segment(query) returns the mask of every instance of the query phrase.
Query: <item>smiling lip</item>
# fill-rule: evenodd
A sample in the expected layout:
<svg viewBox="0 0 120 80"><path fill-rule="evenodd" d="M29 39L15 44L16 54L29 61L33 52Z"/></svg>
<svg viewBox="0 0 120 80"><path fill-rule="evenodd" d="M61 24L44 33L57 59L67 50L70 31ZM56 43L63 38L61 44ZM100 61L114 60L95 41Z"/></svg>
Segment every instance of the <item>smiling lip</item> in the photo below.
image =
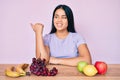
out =
<svg viewBox="0 0 120 80"><path fill-rule="evenodd" d="M58 26L62 26L62 24L57 24Z"/></svg>
<svg viewBox="0 0 120 80"><path fill-rule="evenodd" d="M57 26L60 27L63 25L61 23L57 23Z"/></svg>

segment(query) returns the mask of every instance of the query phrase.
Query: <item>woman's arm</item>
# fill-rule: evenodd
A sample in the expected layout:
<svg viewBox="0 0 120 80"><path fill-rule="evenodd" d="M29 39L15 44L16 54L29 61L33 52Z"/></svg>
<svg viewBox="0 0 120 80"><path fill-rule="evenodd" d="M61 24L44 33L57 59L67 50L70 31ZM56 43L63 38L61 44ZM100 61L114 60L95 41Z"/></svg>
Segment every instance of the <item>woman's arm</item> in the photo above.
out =
<svg viewBox="0 0 120 80"><path fill-rule="evenodd" d="M79 55L78 57L72 58L60 58L50 57L50 63L55 64L59 64L71 66L77 66L78 62L81 61L85 61L90 64L92 63L91 60L91 56L86 44L83 44L78 47Z"/></svg>
<svg viewBox="0 0 120 80"><path fill-rule="evenodd" d="M44 26L42 24L38 23L34 24L36 25L31 24L32 27L35 33L36 41L36 58L41 58L41 59L45 58L48 63L49 59L48 49L44 44L42 33L43 32L43 28Z"/></svg>

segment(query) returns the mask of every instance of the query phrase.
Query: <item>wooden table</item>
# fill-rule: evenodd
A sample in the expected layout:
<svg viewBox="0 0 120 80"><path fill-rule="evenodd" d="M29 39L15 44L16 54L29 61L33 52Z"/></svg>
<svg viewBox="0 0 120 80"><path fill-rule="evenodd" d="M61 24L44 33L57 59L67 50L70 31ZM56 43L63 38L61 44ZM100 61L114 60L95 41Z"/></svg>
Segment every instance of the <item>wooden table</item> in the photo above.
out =
<svg viewBox="0 0 120 80"><path fill-rule="evenodd" d="M47 67L50 69L55 66L58 70L59 71L57 75L55 76L36 76L32 74L31 76L25 76L17 78L13 78L5 76L4 72L5 68L9 67L7 66L13 66L11 65L15 66L15 64L0 64L0 80L120 80L120 64L109 64L108 66L108 70L106 74L104 75L100 75L96 74L98 75L91 77L86 76L83 74L79 72L78 71L76 67L72 67L60 65L48 65Z"/></svg>

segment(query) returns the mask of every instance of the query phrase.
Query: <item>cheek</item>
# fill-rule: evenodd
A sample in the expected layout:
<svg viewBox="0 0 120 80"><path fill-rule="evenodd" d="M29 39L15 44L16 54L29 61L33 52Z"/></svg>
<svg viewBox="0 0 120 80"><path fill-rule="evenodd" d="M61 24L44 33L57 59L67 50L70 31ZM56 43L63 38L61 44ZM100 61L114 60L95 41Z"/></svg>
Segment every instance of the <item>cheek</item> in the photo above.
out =
<svg viewBox="0 0 120 80"><path fill-rule="evenodd" d="M55 26L55 24L56 20L54 18L53 22Z"/></svg>
<svg viewBox="0 0 120 80"><path fill-rule="evenodd" d="M68 21L65 21L64 23L67 27L68 25Z"/></svg>
<svg viewBox="0 0 120 80"><path fill-rule="evenodd" d="M53 20L54 24L58 21L56 19Z"/></svg>

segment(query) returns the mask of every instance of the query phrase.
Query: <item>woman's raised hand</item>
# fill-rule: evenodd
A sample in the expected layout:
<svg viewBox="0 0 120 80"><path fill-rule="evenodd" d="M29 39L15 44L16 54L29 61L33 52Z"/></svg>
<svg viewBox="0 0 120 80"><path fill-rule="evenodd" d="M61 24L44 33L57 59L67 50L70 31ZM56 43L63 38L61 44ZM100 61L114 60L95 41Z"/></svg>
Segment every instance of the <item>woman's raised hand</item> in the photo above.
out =
<svg viewBox="0 0 120 80"><path fill-rule="evenodd" d="M31 26L35 33L41 33L42 35L44 25L40 23L32 24L31 22Z"/></svg>

